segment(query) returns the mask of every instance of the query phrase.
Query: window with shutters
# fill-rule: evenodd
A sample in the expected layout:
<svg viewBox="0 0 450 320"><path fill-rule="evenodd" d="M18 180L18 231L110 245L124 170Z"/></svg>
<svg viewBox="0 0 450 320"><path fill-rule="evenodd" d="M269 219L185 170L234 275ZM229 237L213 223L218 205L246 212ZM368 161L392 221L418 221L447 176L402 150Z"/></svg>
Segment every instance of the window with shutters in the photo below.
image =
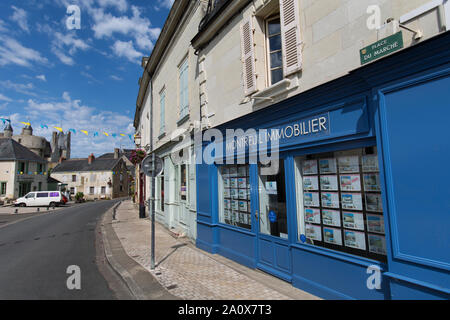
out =
<svg viewBox="0 0 450 320"><path fill-rule="evenodd" d="M180 113L180 120L184 118L189 114L188 91L188 59L186 56L186 58L182 63L179 68L179 93Z"/></svg>

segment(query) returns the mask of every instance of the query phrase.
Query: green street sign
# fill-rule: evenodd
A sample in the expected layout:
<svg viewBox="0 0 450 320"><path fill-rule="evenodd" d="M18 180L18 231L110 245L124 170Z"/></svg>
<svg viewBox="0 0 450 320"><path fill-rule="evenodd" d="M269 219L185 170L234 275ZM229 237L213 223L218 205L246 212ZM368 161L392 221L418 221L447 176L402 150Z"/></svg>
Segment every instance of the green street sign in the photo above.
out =
<svg viewBox="0 0 450 320"><path fill-rule="evenodd" d="M402 33L401 31L388 37L378 41L360 50L360 57L362 65L370 62L392 53L398 50L403 48L403 40Z"/></svg>

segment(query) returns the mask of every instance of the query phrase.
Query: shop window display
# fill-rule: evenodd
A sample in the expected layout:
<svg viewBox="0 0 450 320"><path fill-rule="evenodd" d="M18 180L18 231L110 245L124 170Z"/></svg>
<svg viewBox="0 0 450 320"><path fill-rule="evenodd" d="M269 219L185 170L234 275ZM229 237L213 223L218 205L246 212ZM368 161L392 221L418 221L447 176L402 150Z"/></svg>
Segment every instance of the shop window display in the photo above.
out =
<svg viewBox="0 0 450 320"><path fill-rule="evenodd" d="M384 262L386 261L386 245L378 160L376 146L358 149L302 156L295 158L297 176L296 189L298 205L299 238L300 242L328 248Z"/></svg>
<svg viewBox="0 0 450 320"><path fill-rule="evenodd" d="M248 229L251 229L250 200L250 192L249 169L249 165L224 165L219 168L219 219L221 223L227 224Z"/></svg>

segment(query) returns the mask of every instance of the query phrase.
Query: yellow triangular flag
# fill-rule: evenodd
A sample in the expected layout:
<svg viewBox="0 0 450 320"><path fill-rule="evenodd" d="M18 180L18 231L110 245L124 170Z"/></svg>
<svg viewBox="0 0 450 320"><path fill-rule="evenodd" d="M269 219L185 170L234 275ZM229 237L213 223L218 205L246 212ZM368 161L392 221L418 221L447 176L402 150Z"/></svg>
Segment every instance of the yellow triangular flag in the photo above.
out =
<svg viewBox="0 0 450 320"><path fill-rule="evenodd" d="M61 132L63 132L63 129L59 127L52 127L54 128Z"/></svg>
<svg viewBox="0 0 450 320"><path fill-rule="evenodd" d="M108 137L110 135L108 133L104 132L103 133L104 135Z"/></svg>
<svg viewBox="0 0 450 320"><path fill-rule="evenodd" d="M29 126L30 126L32 125L28 122L20 122L23 124Z"/></svg>
<svg viewBox="0 0 450 320"><path fill-rule="evenodd" d="M79 130L82 132L87 135L88 135L88 131L84 130Z"/></svg>
<svg viewBox="0 0 450 320"><path fill-rule="evenodd" d="M120 136L125 136L125 134L121 133Z"/></svg>

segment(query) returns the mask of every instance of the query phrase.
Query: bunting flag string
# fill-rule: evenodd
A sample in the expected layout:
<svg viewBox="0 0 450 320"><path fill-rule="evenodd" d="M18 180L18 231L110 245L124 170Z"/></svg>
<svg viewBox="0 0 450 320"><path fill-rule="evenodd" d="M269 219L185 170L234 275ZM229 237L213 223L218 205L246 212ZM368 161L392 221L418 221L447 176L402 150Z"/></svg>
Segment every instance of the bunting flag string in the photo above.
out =
<svg viewBox="0 0 450 320"><path fill-rule="evenodd" d="M131 134L119 133L113 132L115 133L110 133L106 131L94 131L92 134L93 137L99 137L100 132L103 136L115 138L120 137L128 137L132 142L135 135ZM84 133L86 136L90 136L90 131L81 129L70 128L66 131L75 134L78 132ZM54 126L50 126L46 124L41 124L40 127L42 129L47 129L47 130L51 128L55 129L62 133L65 131L62 127ZM0 118L0 119L5 126L6 122L11 123L11 120L6 118ZM31 126L31 122L20 121L20 123L26 126Z"/></svg>

